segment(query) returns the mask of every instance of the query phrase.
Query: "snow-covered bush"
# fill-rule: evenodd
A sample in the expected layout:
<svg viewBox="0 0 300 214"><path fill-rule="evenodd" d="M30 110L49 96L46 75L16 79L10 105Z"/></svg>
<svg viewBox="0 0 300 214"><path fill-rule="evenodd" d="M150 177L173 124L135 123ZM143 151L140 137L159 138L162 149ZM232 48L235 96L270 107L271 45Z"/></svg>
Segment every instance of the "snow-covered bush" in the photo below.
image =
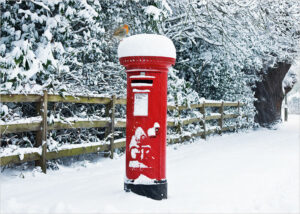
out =
<svg viewBox="0 0 300 214"><path fill-rule="evenodd" d="M299 1L281 1L277 0L255 1L209 0L185 0L183 1L170 1L171 8L173 9L173 15L167 19L164 23L165 34L173 40L177 49L178 58L175 67L179 72L180 77L182 77L191 84L192 88L198 92L200 97L218 100L226 100L239 101L247 103L247 107L243 108L243 112L250 115L249 120L253 125L255 110L253 103L255 100L252 89L255 85L256 81L260 81L263 73L267 68L275 66L279 62L286 62L291 63L299 53L300 9Z"/></svg>
<svg viewBox="0 0 300 214"><path fill-rule="evenodd" d="M249 120L238 118L241 125L246 124L254 125L255 110L253 103L255 99L252 89L256 81L260 81L262 73L279 62L292 62L299 53L300 11L300 4L298 0L266 0L262 1L230 0L151 0L147 1L135 0L122 0L118 1L104 0L58 0L10 1L0 0L1 12L0 65L0 93L39 93L46 88L50 93L67 94L95 94L125 96L126 76L124 69L118 62L117 51L118 41L112 37L114 29L125 23L129 25L131 35L142 33L153 33L164 34L174 41L177 51L177 60L173 71L169 71L168 100L170 104L187 105L200 102L202 98L215 100L238 101L246 103L240 113L249 115ZM49 123L69 117L80 118L105 116L104 105L61 104L49 104ZM95 141L103 139L104 130L94 129L51 131L50 136L54 141L62 143L67 142L78 143L82 141ZM1 121L13 120L17 118L35 116L35 106L31 104L2 104L0 110ZM18 144L17 135L9 135L1 140ZM123 117L125 113L124 108L118 107L119 116ZM198 113L185 111L181 114L186 117ZM26 134L27 139L34 139L31 134ZM187 126L188 130L196 127ZM233 120L228 124L236 122Z"/></svg>
<svg viewBox="0 0 300 214"><path fill-rule="evenodd" d="M124 97L126 89L126 74L123 67L118 63L117 52L118 40L112 38L113 30L126 22L129 26L131 35L139 33L161 33L159 22L163 21L172 12L165 1L108 1L73 0L59 1L55 0L27 1L18 2L1 0L1 34L0 43L1 93L41 93L43 89L47 89L49 93L57 93L61 95L70 94L98 95L109 96L113 94ZM58 103L60 104L49 104L48 112L49 122L56 120L63 120L67 117L81 118L86 117L105 117L104 105L86 105ZM95 129L72 130L50 131L49 136L61 142L78 143L82 141L88 141L103 140L104 130ZM14 120L25 115L17 109L22 109L25 104L8 104L1 106L1 121ZM36 116L36 110L34 104L26 104L32 109L26 112L26 116ZM115 116L124 117L124 107L119 107L118 111L121 115ZM16 135L8 135L0 140L7 141Z"/></svg>
<svg viewBox="0 0 300 214"><path fill-rule="evenodd" d="M55 1L46 0L40 1L23 1L19 3L1 0L1 18L2 22L1 29L0 57L1 73L1 92L11 93L16 92L26 93L39 92L45 88L54 93L79 93L84 94L99 93L110 94L115 93L119 94L124 91L126 83L123 69L118 62L116 51L119 42L111 37L114 29L125 23L130 26L130 34L159 32L158 23L167 17L171 12L164 0L152 2L122 1L86 1L77 0Z"/></svg>

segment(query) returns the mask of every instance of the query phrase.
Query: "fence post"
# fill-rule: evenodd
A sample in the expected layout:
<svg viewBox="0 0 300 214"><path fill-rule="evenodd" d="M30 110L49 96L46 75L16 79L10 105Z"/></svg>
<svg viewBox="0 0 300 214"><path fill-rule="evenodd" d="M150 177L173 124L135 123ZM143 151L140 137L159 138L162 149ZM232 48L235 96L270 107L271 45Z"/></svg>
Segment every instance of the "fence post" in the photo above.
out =
<svg viewBox="0 0 300 214"><path fill-rule="evenodd" d="M114 137L115 121L115 110L116 96L114 95L112 95L111 102L111 114L110 118L111 116L110 131L111 135L110 140L110 158L113 159L114 151Z"/></svg>
<svg viewBox="0 0 300 214"><path fill-rule="evenodd" d="M238 112L238 120L236 121L237 125L236 129L239 130L240 126L240 121L239 121L241 117L239 116L241 116L240 113L240 101L238 101L238 106L237 104Z"/></svg>
<svg viewBox="0 0 300 214"><path fill-rule="evenodd" d="M220 120L219 118L218 124L220 128L219 134L221 135L222 133L223 126L224 112L224 101L222 101L221 106L219 108L219 112L221 115Z"/></svg>
<svg viewBox="0 0 300 214"><path fill-rule="evenodd" d="M287 93L285 93L284 100L285 101L284 104L285 102L284 109L284 121L288 121L288 108L287 97Z"/></svg>
<svg viewBox="0 0 300 214"><path fill-rule="evenodd" d="M47 142L47 109L48 99L48 95L46 90L43 91L43 96L40 103L37 103L37 113L42 116L41 129L41 130L37 132L36 139L36 146L39 147L41 146L42 148L42 152L40 160L37 160L35 163L36 166L40 166L42 170L43 173L46 173L46 162Z"/></svg>
<svg viewBox="0 0 300 214"><path fill-rule="evenodd" d="M177 129L177 133L181 135L182 133L182 125L180 119L181 118L179 106L180 105L176 104L176 108L177 112L178 123L176 129Z"/></svg>
<svg viewBox="0 0 300 214"><path fill-rule="evenodd" d="M109 103L105 105L105 117L110 117L111 119L111 113L110 111L112 107L112 101L109 102ZM110 124L106 127L105 132L105 134L104 139L106 140L109 136L111 132L111 126Z"/></svg>
<svg viewBox="0 0 300 214"><path fill-rule="evenodd" d="M206 116L205 113L206 115L205 110L205 101L203 101L203 104L201 108L200 106L200 112L203 116L202 122L203 130L204 130L203 133L202 138L205 139L206 139L206 121L205 118Z"/></svg>

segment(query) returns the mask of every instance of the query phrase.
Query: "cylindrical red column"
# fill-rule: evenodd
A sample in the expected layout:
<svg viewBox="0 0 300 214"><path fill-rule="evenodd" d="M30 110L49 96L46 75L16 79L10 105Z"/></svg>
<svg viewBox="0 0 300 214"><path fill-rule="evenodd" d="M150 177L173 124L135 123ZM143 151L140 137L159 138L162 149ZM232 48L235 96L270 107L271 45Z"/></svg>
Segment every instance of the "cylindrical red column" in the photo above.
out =
<svg viewBox="0 0 300 214"><path fill-rule="evenodd" d="M158 35L143 34L130 37L121 42L118 51L120 62L126 68L127 76L127 101L126 146L126 169L125 190L135 192L135 193L159 200L167 197L166 162L166 140L167 118L167 76L168 68L175 63L175 48L171 40L165 37Z"/></svg>

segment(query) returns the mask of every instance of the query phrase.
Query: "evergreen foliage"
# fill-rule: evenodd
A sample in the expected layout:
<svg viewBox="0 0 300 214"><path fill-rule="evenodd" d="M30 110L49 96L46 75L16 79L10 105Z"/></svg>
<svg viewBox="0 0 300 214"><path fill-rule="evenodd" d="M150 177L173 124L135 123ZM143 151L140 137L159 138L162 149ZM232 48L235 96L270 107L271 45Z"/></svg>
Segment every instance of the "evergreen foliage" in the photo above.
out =
<svg viewBox="0 0 300 214"><path fill-rule="evenodd" d="M50 93L67 94L95 94L125 96L126 86L126 75L123 67L119 64L116 52L119 40L112 38L113 30L125 23L129 25L131 35L142 33L153 33L164 34L173 40L177 50L177 61L173 71L169 71L169 85L168 102L177 105L197 103L203 98L207 99L245 102L247 106L243 109L243 113L250 115L248 122L241 119L240 124L254 125L254 96L252 88L261 78L261 74L269 67L275 66L279 62L291 63L299 53L300 21L300 4L298 0L266 0L262 1L228 0L146 0L122 0L118 1L102 0L50 0L12 1L0 0L1 14L0 63L1 93L39 93L46 88ZM50 106L48 114L51 121L69 116L76 117L105 117L103 105L78 105L60 104L56 106ZM78 131L52 131L52 138L59 142L97 141L103 138L104 132L93 128L91 133L82 129L78 138ZM34 115L33 106L27 105L21 107L11 103L9 107L1 105L1 121L8 121L18 117ZM125 110L120 108L120 117L124 116ZM22 114L22 108L28 110Z"/></svg>

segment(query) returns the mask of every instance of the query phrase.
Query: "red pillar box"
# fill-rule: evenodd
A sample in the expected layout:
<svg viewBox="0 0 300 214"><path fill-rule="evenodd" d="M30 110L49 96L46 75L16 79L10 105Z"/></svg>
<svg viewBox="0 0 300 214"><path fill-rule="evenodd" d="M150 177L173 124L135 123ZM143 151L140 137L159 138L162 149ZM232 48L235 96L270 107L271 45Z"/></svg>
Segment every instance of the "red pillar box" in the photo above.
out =
<svg viewBox="0 0 300 214"><path fill-rule="evenodd" d="M167 114L167 73L170 66L175 64L176 54L175 48L171 40L166 37L160 35L146 34L141 34L126 38L120 44L118 50L118 54L120 62L126 68L127 76L127 118L126 141L126 168L125 191L130 191L155 199L159 200L167 198L166 159L166 132L167 124L166 120Z"/></svg>

